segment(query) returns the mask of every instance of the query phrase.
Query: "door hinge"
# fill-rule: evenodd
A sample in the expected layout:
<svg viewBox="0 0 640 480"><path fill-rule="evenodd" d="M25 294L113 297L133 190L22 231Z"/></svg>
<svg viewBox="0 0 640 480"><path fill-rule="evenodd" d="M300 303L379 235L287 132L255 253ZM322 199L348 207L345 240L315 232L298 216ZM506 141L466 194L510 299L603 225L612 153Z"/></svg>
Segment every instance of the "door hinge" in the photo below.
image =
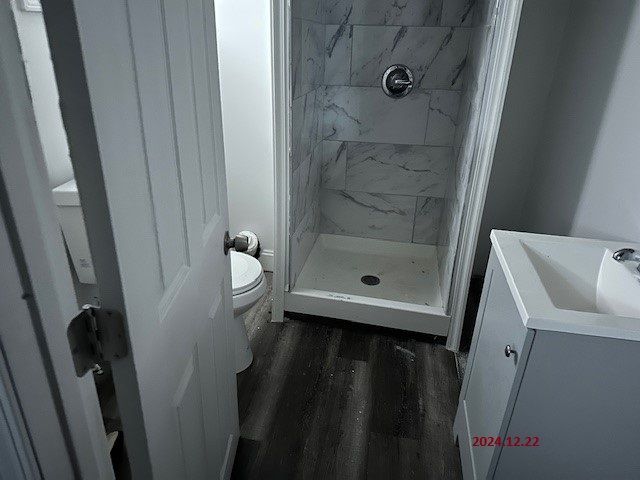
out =
<svg viewBox="0 0 640 480"><path fill-rule="evenodd" d="M84 305L82 310L77 316L73 318L67 329L67 335L77 376L82 377L87 372L102 362L124 358L127 354L127 344L124 325L124 319L120 312L91 305Z"/></svg>

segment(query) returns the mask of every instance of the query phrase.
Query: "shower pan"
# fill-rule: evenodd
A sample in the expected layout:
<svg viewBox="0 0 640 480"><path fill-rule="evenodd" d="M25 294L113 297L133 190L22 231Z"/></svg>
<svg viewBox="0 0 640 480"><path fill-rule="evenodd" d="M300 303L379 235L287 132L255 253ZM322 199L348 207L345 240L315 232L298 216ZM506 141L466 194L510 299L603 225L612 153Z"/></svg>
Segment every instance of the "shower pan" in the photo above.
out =
<svg viewBox="0 0 640 480"><path fill-rule="evenodd" d="M450 349L457 349L480 218L517 30L521 1L476 0L408 0L401 10L390 0L293 0L289 9L280 1L274 0L275 39L276 175L278 238L281 253L274 276L274 317L286 310L444 336Z"/></svg>

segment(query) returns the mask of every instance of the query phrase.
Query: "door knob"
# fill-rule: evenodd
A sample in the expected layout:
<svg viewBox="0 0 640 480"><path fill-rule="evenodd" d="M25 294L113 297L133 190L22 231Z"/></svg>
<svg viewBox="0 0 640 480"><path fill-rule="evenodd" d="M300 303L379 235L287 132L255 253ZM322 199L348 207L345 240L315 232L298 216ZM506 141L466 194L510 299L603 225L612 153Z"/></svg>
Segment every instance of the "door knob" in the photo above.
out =
<svg viewBox="0 0 640 480"><path fill-rule="evenodd" d="M243 235L238 235L233 238L230 237L228 231L225 231L223 242L223 246L225 255L227 255L229 250L233 248L238 252L244 252L248 250L249 240L247 236Z"/></svg>

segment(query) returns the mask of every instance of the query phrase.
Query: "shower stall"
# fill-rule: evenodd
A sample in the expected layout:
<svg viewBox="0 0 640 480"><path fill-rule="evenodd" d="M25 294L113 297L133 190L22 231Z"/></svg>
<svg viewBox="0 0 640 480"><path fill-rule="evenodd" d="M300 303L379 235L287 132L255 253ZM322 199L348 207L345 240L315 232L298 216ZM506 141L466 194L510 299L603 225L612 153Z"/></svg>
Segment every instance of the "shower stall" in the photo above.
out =
<svg viewBox="0 0 640 480"><path fill-rule="evenodd" d="M284 38L282 79L282 125L286 125L286 159L277 174L287 176L280 185L282 202L279 215L286 245L282 274L275 277L283 293L283 309L287 310L445 336L459 337L471 262L484 192L483 178L488 175L495 139L490 136L499 119L515 34L519 9L495 0L292 0L290 9L282 12ZM455 337L448 344L455 349L458 341Z"/></svg>

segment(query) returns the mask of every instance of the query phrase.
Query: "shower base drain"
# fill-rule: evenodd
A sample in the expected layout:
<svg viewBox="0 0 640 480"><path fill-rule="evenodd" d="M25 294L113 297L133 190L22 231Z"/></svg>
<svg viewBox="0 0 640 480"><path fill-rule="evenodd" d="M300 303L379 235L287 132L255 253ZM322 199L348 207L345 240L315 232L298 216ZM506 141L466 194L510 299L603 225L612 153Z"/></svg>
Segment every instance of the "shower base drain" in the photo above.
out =
<svg viewBox="0 0 640 480"><path fill-rule="evenodd" d="M365 275L361 277L361 282L367 285L373 286L377 285L381 282L380 281L379 277L372 275Z"/></svg>

